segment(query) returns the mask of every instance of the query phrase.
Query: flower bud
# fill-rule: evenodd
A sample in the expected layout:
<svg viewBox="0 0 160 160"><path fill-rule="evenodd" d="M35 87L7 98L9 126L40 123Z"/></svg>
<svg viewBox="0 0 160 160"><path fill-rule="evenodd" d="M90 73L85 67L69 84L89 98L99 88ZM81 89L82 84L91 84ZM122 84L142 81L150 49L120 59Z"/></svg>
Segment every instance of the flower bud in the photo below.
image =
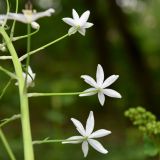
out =
<svg viewBox="0 0 160 160"><path fill-rule="evenodd" d="M40 27L40 25L38 23L34 22L32 22L31 25L34 29L39 29Z"/></svg>

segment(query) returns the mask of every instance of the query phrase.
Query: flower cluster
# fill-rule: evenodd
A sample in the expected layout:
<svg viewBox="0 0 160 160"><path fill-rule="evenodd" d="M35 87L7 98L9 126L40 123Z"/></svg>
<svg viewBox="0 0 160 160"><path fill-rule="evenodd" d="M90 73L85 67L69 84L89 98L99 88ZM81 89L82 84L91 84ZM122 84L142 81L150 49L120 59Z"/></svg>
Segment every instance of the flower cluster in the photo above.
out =
<svg viewBox="0 0 160 160"><path fill-rule="evenodd" d="M99 141L95 140L96 138L100 138L108 135L112 132L104 129L101 129L93 132L95 123L93 111L90 111L86 124L86 127L84 128L80 121L76 120L78 119L71 118L71 120L80 134L80 136L73 136L67 139L62 142L63 144L68 143L76 144L78 143L82 143L82 150L85 158L88 154L90 144L94 149L103 154L107 154L108 152L102 145ZM79 96L89 96L93 95L98 94L98 98L101 105L103 106L105 102L105 96L107 96L115 98L121 98L122 96L116 91L112 89L108 88L108 87L116 81L119 77L119 75L112 75L105 80L104 72L102 66L98 63L96 74L96 80L95 80L91 77L88 75L82 75L81 78L83 78L85 82L92 86L91 87L80 94L79 93L81 92L78 92ZM15 20L24 23L29 24L35 29L39 29L39 24L35 21L38 19L43 17L50 16L55 12L54 9L51 8L47 10L46 11L37 13L35 10L22 10L23 14L19 13L20 14L14 13L9 13L6 15L0 15L0 26L6 20ZM74 8L72 11L73 18L63 18L62 20L66 23L71 26L71 27L68 32L67 37L69 34L69 36L78 32L82 35L85 36L86 32L86 29L92 27L94 23L87 22L89 18L90 14L90 11L85 11L80 17ZM34 81L36 74L32 72L32 70L30 66L29 66L26 72L23 72L22 75L25 80L26 84L26 87L33 87L34 85ZM4 50L5 45L0 44L0 50ZM53 42L46 45L40 48L44 48L50 44L53 44L54 40ZM14 85L18 85L18 80Z"/></svg>
<svg viewBox="0 0 160 160"><path fill-rule="evenodd" d="M134 125L138 126L139 130L143 132L144 133L151 135L155 135L160 134L160 121L158 121L156 120L156 116L154 115L150 112L145 110L146 109L142 107L138 107L136 108L131 108L125 112L125 116L129 118L133 123Z"/></svg>

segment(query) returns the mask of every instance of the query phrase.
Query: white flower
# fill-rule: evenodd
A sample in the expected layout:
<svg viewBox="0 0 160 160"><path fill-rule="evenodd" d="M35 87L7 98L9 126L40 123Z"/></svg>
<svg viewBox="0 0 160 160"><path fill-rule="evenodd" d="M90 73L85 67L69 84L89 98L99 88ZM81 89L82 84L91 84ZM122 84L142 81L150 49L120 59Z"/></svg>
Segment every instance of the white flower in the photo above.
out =
<svg viewBox="0 0 160 160"><path fill-rule="evenodd" d="M105 88L109 86L113 83L118 79L119 75L112 75L109 77L104 81L104 72L102 67L99 63L97 67L96 77L96 81L91 77L87 75L82 75L81 78L83 78L85 82L92 86L92 88L90 88L84 91L85 92L90 92L88 93L81 94L78 96L90 96L95 94L98 93L98 98L101 105L103 106L105 101L105 95L110 96L108 97L119 98L123 97L120 94L114 90L107 88Z"/></svg>
<svg viewBox="0 0 160 160"><path fill-rule="evenodd" d="M24 71L23 74L24 79L26 79L26 75L27 77L27 87L34 87L34 82L33 82L35 78L36 74L32 72L32 70L30 66L28 68L28 73L27 75ZM15 85L18 85L18 82L16 82Z"/></svg>
<svg viewBox="0 0 160 160"><path fill-rule="evenodd" d="M86 157L88 153L89 148L88 145L89 144L96 150L101 153L106 154L109 152L101 145L102 144L93 138L98 138L106 136L110 134L112 132L104 129L102 129L98 130L94 132L93 133L94 125L94 116L92 111L91 110L87 120L86 125L86 129L84 129L84 128L80 121L76 120L77 119L71 118L71 119L76 128L81 135L82 136L74 136L67 139L65 140L67 141L62 142L63 144L68 143L74 144L81 143L82 143L82 150L84 154L84 157Z"/></svg>
<svg viewBox="0 0 160 160"><path fill-rule="evenodd" d="M10 13L7 15L0 15L0 21L2 21L6 19L10 20L14 20L24 23L31 24L31 25L34 29L38 29L40 27L38 23L36 22L35 21L40 18L48 16L51 16L55 11L55 10L51 8L43 12L40 12L36 13L35 9L34 11L30 10L22 10L23 14L14 13Z"/></svg>
<svg viewBox="0 0 160 160"><path fill-rule="evenodd" d="M78 14L74 9L72 11L73 19L71 18L63 18L62 20L69 25L72 26L69 30L68 33L70 35L76 33L77 31L84 36L85 36L86 28L89 28L93 26L93 23L90 23L86 21L88 20L90 13L90 11L87 11L82 14L80 18Z"/></svg>

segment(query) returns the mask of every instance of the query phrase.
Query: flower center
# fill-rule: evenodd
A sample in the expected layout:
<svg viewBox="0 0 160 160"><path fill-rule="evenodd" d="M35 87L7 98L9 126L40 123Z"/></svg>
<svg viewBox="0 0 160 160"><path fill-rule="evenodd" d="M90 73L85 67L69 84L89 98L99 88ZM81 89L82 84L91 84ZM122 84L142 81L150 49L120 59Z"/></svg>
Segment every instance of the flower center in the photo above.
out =
<svg viewBox="0 0 160 160"><path fill-rule="evenodd" d="M26 18L28 23L31 23L32 22L32 18L33 12L32 10L22 10L23 13L25 17Z"/></svg>

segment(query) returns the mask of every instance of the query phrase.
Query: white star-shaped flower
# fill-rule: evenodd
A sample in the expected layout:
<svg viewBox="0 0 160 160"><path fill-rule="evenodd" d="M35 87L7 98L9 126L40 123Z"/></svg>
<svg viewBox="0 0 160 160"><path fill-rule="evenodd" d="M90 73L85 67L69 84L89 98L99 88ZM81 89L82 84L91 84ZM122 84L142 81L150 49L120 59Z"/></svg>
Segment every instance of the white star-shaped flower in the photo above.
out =
<svg viewBox="0 0 160 160"><path fill-rule="evenodd" d="M82 136L74 136L67 139L65 140L67 141L62 142L63 144L68 143L74 144L81 143L82 143L82 150L85 158L87 156L89 149L88 143L89 144L96 150L101 153L106 154L109 152L101 145L102 144L93 138L98 138L106 136L112 133L110 131L103 129L98 130L94 132L93 131L95 122L94 121L94 116L92 111L91 110L87 120L86 125L86 129L84 129L84 128L80 121L76 120L77 119L71 118L71 119L76 128L81 135Z"/></svg>
<svg viewBox="0 0 160 160"><path fill-rule="evenodd" d="M84 91L85 92L89 92L87 93L81 94L78 96L90 96L95 94L98 93L98 98L101 105L103 106L105 101L105 95L110 96L108 97L119 98L123 97L116 91L108 88L106 87L108 87L118 79L119 75L112 75L109 77L104 81L104 72L102 67L99 63L97 67L96 77L96 81L91 77L87 75L82 75L81 78L83 78L85 82L92 86L92 88L90 88Z"/></svg>
<svg viewBox="0 0 160 160"><path fill-rule="evenodd" d="M84 36L85 36L86 30L88 28L92 27L93 25L93 23L90 23L86 21L88 20L90 13L90 11L87 11L82 14L80 18L78 14L74 9L72 10L73 20L72 18L68 18L67 16L67 18L63 18L62 20L69 25L72 26L69 30L68 33L70 35L76 33L77 31Z"/></svg>
<svg viewBox="0 0 160 160"><path fill-rule="evenodd" d="M35 21L40 18L48 16L50 16L56 11L52 8L49 9L43 12L38 12L37 14L35 10L31 11L33 10L22 10L23 14L13 13L8 13L8 15L0 15L0 22L4 22L2 21L6 19L10 20L14 20L24 23L31 24L31 25L34 29L38 29L40 27L38 23L36 22Z"/></svg>
<svg viewBox="0 0 160 160"><path fill-rule="evenodd" d="M27 87L34 87L34 82L33 82L35 78L36 74L32 72L32 70L30 66L28 68L28 73L27 75L24 71L23 74L24 79L26 79L27 76ZM18 82L16 82L15 85L18 85Z"/></svg>

